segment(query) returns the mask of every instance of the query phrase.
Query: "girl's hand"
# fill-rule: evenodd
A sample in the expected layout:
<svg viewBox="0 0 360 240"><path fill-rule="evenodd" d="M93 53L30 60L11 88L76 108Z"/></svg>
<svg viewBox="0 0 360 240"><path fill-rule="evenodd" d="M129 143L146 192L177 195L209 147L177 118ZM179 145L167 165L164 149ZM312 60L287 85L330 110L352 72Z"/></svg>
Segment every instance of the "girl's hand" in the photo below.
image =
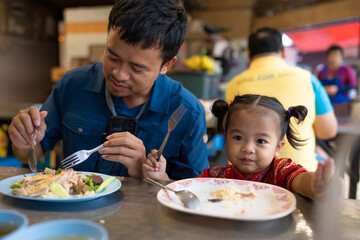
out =
<svg viewBox="0 0 360 240"><path fill-rule="evenodd" d="M159 161L158 158L158 151L154 148L148 155L146 159L143 163L142 166L142 170L144 177L148 177L155 180L159 180L168 181L170 180L166 172L166 159L161 155Z"/></svg>
<svg viewBox="0 0 360 240"><path fill-rule="evenodd" d="M331 178L334 172L334 161L332 158L328 158L325 164L321 162L319 162L312 182L312 189L316 196L316 198L320 198L324 195L327 184Z"/></svg>

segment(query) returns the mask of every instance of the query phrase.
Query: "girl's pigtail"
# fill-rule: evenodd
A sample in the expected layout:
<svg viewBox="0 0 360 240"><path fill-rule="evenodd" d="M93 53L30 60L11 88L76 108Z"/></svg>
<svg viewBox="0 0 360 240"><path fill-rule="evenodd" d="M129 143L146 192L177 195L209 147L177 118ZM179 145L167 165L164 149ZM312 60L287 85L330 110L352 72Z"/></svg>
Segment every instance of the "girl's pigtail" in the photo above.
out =
<svg viewBox="0 0 360 240"><path fill-rule="evenodd" d="M300 122L304 121L305 117L307 116L307 112L308 112L306 107L301 105L298 106L292 107L291 107L287 110L290 112L291 116L295 117L298 121L297 123L302 123Z"/></svg>
<svg viewBox="0 0 360 240"><path fill-rule="evenodd" d="M211 110L212 112L218 120L217 123L217 132L220 133L225 133L224 124L224 122L225 114L226 116L229 109L228 103L225 101L221 99L219 99L214 102L214 103Z"/></svg>
<svg viewBox="0 0 360 240"><path fill-rule="evenodd" d="M302 146L305 141L308 139L304 140L297 137L296 138L297 133L294 129L290 121L291 116L292 117L294 117L298 120L297 122L298 124L304 121L304 120L307 115L307 109L305 106L299 105L300 106L290 107L286 112L287 116L288 114L289 124L286 132L286 136L290 145L296 149L298 149L299 146Z"/></svg>

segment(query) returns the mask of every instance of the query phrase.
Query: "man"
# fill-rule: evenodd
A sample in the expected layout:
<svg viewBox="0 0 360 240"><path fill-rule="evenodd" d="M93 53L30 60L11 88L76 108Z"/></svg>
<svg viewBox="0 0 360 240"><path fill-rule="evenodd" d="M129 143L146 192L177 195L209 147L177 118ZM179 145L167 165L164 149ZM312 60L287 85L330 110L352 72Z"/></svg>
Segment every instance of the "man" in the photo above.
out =
<svg viewBox="0 0 360 240"><path fill-rule="evenodd" d="M344 64L343 59L343 50L340 46L336 45L331 45L326 53L328 64L319 72L318 77L323 84L325 89L329 96L332 103L336 105L345 102L349 102L352 97L353 99L356 95L357 83L356 75L354 71L351 66Z"/></svg>
<svg viewBox="0 0 360 240"><path fill-rule="evenodd" d="M249 36L249 51L250 65L249 69L232 79L228 85L226 91L226 100L231 101L238 94L260 94L275 97L287 108L290 106L305 105L308 109L308 114L303 124L297 126L295 122L293 123L297 128L300 138L305 140L304 145L298 150L293 149L289 143L285 144L281 156L291 158L297 163L302 165L310 171L315 171L317 164L315 156L315 136L321 139L326 139L333 138L337 132L337 121L335 116L329 99L324 88L316 77L309 72L300 68L287 65L284 60L284 50L282 44L282 36L280 32L275 29L269 28L261 28Z"/></svg>
<svg viewBox="0 0 360 240"><path fill-rule="evenodd" d="M196 98L180 84L167 77L166 73L176 61L176 55L184 39L187 23L187 17L183 8L173 0L118 0L109 14L108 34L103 62L69 71L56 85L51 94L42 107L41 112L35 107L20 111L13 119L9 129L9 134L12 140L15 154L20 161L26 162L27 154L35 127L36 127L36 145L36 153L39 159L46 151L51 150L59 140L63 138L63 152L65 157L81 149L90 149L103 143L105 147L89 157L89 159L74 167L75 170L94 171L113 175L142 177L141 166L150 150L159 148L168 130L168 118L182 103L187 110L168 140L163 153L169 164L166 171L174 179L192 177L201 173L208 165L206 153L206 130L204 108ZM125 131L112 133L121 122ZM103 133L108 133L105 142Z"/></svg>

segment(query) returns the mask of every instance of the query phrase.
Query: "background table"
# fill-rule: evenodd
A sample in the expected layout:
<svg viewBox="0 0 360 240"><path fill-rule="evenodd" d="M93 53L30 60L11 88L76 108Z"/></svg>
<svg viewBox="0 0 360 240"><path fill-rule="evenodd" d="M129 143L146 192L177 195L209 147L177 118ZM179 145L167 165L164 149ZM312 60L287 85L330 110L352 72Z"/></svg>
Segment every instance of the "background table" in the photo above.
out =
<svg viewBox="0 0 360 240"><path fill-rule="evenodd" d="M110 195L92 201L73 203L51 203L23 200L17 199L0 194L0 208L16 210L25 214L29 219L29 225L49 220L70 218L91 220L97 222L104 220L104 226L107 230L111 240L126 239L169 239L174 240L179 239L183 240L188 239L266 239L313 239L318 231L314 213L316 204L312 201L297 195L297 207L293 213L285 217L275 220L254 222L226 220L187 214L173 210L161 205L157 200L156 195L160 188L148 184L139 179L119 177L122 183L120 190ZM339 239L360 239L360 200L345 200L341 209L340 224L342 231ZM21 174L29 173L28 169L20 168L0 167L0 180Z"/></svg>

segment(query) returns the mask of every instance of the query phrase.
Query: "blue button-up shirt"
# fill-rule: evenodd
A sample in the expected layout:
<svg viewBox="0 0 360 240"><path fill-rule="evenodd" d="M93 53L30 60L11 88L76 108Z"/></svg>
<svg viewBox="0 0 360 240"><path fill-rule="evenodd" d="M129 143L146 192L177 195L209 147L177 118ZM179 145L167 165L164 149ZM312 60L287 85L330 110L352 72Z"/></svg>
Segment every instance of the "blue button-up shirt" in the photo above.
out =
<svg viewBox="0 0 360 240"><path fill-rule="evenodd" d="M181 103L187 110L175 129L171 133L168 141L163 152L164 156L167 160L167 172L170 178L177 179L192 177L199 175L204 169L209 167L206 152L206 128L204 108L195 96L188 91L179 83L164 75L159 75L155 82L154 87L150 101L144 113L140 118L137 124L137 131L136 136L143 141L147 154L153 149L159 148L167 132L167 123L170 116ZM107 106L105 98L105 81L101 62L96 64L78 68L67 72L60 81L56 83L55 87L41 109L49 112L45 120L47 127L45 136L41 143L44 151L52 150L59 140L63 139L63 153L65 157L79 150L90 149L99 145L104 141L103 134L111 117L111 113ZM98 172L113 175L128 176L127 170L121 163L104 160L99 153L94 153L89 159L74 167L75 170ZM140 106L130 109L120 98L112 97L117 114L133 117L138 113Z"/></svg>

